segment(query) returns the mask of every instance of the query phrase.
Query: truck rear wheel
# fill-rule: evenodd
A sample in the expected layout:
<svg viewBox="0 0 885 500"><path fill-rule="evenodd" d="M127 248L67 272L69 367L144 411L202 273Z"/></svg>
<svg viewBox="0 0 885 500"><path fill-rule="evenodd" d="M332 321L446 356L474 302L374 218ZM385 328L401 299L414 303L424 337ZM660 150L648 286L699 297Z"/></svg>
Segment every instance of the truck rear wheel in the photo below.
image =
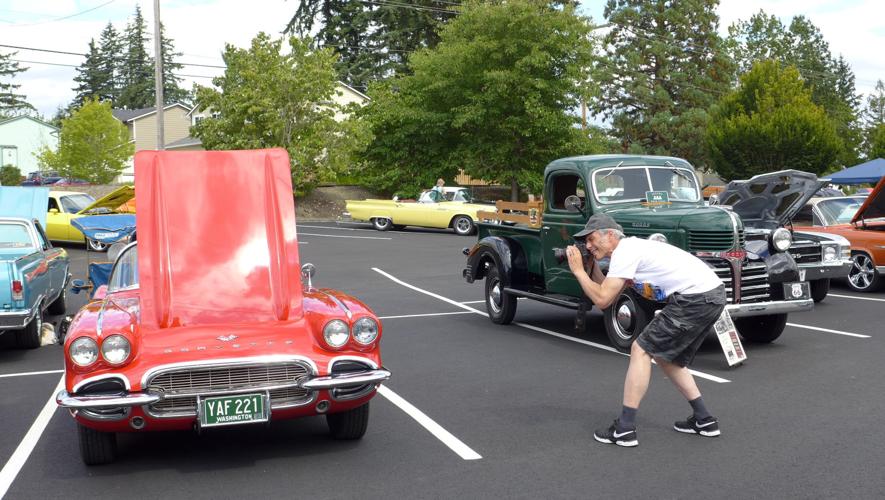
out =
<svg viewBox="0 0 885 500"><path fill-rule="evenodd" d="M488 270L485 280L485 296L486 308L490 319L493 323L500 324L507 324L511 323L515 315L517 304L517 297L504 292L503 287L497 267L493 265Z"/></svg>
<svg viewBox="0 0 885 500"><path fill-rule="evenodd" d="M756 316L741 318L734 318L735 327L743 338L750 342L759 343L770 343L777 339L782 333L785 328L787 321L787 314L773 314L775 315Z"/></svg>
<svg viewBox="0 0 885 500"><path fill-rule="evenodd" d="M620 293L613 304L604 310L604 326L610 341L615 348L622 352L629 352L632 344L651 319L651 313L632 292L626 291Z"/></svg>

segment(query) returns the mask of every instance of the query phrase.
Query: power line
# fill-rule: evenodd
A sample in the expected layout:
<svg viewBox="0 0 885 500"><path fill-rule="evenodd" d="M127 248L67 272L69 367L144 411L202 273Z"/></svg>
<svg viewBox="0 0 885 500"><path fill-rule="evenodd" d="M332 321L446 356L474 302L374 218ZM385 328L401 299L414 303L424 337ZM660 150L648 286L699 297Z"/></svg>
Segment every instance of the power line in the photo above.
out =
<svg viewBox="0 0 885 500"><path fill-rule="evenodd" d="M20 24L12 24L6 27L8 28L23 27L39 25L60 21L72 18L98 9L108 5L116 1L117 0L110 0L100 5L72 14L49 20L32 23Z"/></svg>
<svg viewBox="0 0 885 500"><path fill-rule="evenodd" d="M76 68L81 68L77 65L58 63L54 63L41 61L36 61L16 59L9 59L10 61L19 62L17 63L35 64ZM215 76L182 74L176 73L172 73L173 76L187 78L205 78L210 79L215 78Z"/></svg>
<svg viewBox="0 0 885 500"><path fill-rule="evenodd" d="M70 55L85 57L88 54L73 52L48 49L43 49L31 47L19 46L3 44L0 44L0 47L22 50ZM213 65L193 63L188 63L175 61L171 64L178 64L184 66L189 66L213 68L226 69L226 66Z"/></svg>
<svg viewBox="0 0 885 500"><path fill-rule="evenodd" d="M423 6L418 6L414 5L382 0L359 0L365 3L379 5L379 6L392 7L409 9L419 11L425 11L457 15L460 12L442 8Z"/></svg>

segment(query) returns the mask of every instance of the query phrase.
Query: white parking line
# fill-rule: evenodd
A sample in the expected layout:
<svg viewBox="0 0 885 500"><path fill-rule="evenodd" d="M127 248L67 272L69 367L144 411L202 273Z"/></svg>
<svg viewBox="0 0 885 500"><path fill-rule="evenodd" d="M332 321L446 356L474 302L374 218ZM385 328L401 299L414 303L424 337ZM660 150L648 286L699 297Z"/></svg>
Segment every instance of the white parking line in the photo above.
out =
<svg viewBox="0 0 885 500"><path fill-rule="evenodd" d="M65 377L61 377L56 387L34 422L8 461L0 472L0 498L3 498L6 493L30 455L48 424L57 407L55 396L63 387Z"/></svg>
<svg viewBox="0 0 885 500"><path fill-rule="evenodd" d="M455 311L453 312L434 313L416 314L408 315L386 316L379 316L378 319L391 319L408 318L421 317L438 316L449 315L466 314L470 314L472 311Z"/></svg>
<svg viewBox="0 0 885 500"><path fill-rule="evenodd" d="M385 386L383 385L378 388L378 393L387 399L410 416L464 460L477 460L482 458L480 455L442 427L420 410Z"/></svg>
<svg viewBox="0 0 885 500"><path fill-rule="evenodd" d="M0 375L0 378L27 376L49 374L64 373L64 370L46 370L48 371L25 372L8 374L4 374Z"/></svg>
<svg viewBox="0 0 885 500"><path fill-rule="evenodd" d="M865 335L823 328L806 325L791 323L787 322L786 325L798 328L813 330L818 331L859 338L872 338L868 335Z"/></svg>
<svg viewBox="0 0 885 500"><path fill-rule="evenodd" d="M298 236L315 236L335 238L363 239L386 240L390 240L393 238L385 237L376 237L354 236L334 235L330 235L310 233L306 233L298 232Z"/></svg>
<svg viewBox="0 0 885 500"><path fill-rule="evenodd" d="M346 228L334 226L320 226L306 225L298 224L297 228L305 228L328 229L336 230L353 231L376 231L378 230L367 228Z"/></svg>
<svg viewBox="0 0 885 500"><path fill-rule="evenodd" d="M829 293L828 292L827 296L833 297L853 299L861 300L874 301L885 302L885 299L870 297L864 297L849 295L845 295Z"/></svg>
<svg viewBox="0 0 885 500"><path fill-rule="evenodd" d="M438 299L471 312L488 317L487 313L473 308L463 304L407 283L378 268L371 269L393 281L401 285L424 294ZM566 340L629 357L629 354L623 353L611 347L576 338L524 323L514 322L514 324L532 330ZM696 377L705 379L719 383L729 383L730 380L694 370L688 370Z"/></svg>

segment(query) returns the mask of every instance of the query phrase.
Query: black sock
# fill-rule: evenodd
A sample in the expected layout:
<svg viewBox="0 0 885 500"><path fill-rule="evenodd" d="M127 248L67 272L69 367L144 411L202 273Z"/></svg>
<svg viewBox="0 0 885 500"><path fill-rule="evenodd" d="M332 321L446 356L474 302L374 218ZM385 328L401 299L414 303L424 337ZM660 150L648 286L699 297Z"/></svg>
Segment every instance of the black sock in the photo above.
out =
<svg viewBox="0 0 885 500"><path fill-rule="evenodd" d="M700 396L693 400L689 401L694 413L695 420L702 420L711 416L709 412L706 408L702 399Z"/></svg>
<svg viewBox="0 0 885 500"><path fill-rule="evenodd" d="M635 429L635 419L638 409L625 406L622 406L622 412L618 420L617 427L619 431L631 430Z"/></svg>

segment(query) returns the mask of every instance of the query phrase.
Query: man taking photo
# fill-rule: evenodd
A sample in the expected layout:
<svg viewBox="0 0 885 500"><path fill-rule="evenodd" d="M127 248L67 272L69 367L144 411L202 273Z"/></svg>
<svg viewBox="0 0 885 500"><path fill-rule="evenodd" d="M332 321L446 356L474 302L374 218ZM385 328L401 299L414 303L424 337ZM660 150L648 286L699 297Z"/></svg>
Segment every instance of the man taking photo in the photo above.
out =
<svg viewBox="0 0 885 500"><path fill-rule="evenodd" d="M638 445L635 423L636 413L649 385L652 359L657 363L691 405L693 412L687 419L674 423L674 430L713 438L720 435L718 420L707 410L693 377L687 368L707 334L724 309L726 300L724 284L709 266L693 255L667 243L625 236L622 227L607 214L595 214L589 218L584 229L573 236L577 239L585 238L586 248L596 261L610 257L608 275L598 284L587 275L579 248L573 245L566 249L570 268L587 296L601 309L609 307L626 286L630 286L641 295L651 300L665 301L666 305L649 323L633 343L624 388L622 412L612 425L594 432L594 438L601 443L630 447Z"/></svg>

